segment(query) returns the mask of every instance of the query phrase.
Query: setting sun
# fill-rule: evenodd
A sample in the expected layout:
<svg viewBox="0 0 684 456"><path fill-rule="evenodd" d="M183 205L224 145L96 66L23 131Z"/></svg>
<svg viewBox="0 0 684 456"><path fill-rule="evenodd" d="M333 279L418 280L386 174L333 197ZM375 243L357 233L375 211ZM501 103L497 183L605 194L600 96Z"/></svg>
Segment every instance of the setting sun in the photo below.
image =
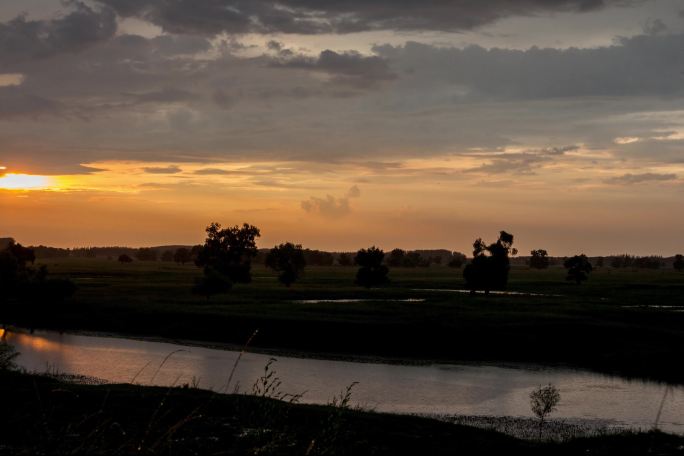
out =
<svg viewBox="0 0 684 456"><path fill-rule="evenodd" d="M21 174L15 174L11 173L0 177L0 189L19 190L30 190L43 189L50 186L50 179L45 176Z"/></svg>

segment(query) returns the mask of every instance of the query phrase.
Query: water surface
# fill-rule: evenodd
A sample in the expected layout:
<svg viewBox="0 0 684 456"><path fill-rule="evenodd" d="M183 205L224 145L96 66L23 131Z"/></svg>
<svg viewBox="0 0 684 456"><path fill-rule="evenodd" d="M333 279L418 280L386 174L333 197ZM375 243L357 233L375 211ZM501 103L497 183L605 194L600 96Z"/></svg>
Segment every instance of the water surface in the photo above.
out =
<svg viewBox="0 0 684 456"><path fill-rule="evenodd" d="M583 371L537 367L433 364L419 366L312 359L277 356L273 367L282 381L281 391L292 394L303 393L302 403L327 403L353 382L360 382L353 388L353 403L376 410L400 413L529 416L529 393L535 387L553 382L561 391L561 402L553 417L560 418L607 420L614 425L648 429L652 427L667 386L652 382L630 380ZM161 342L38 331L33 334L21 332L7 334L7 339L20 353L18 364L31 371L52 370L95 377L112 382L133 382L142 384L175 385L198 382L201 388L223 391L239 352ZM240 360L232 384L226 389L232 391L237 387L243 392L249 392L272 356L247 352ZM671 432L684 433L684 386L669 388L660 420L660 429Z"/></svg>

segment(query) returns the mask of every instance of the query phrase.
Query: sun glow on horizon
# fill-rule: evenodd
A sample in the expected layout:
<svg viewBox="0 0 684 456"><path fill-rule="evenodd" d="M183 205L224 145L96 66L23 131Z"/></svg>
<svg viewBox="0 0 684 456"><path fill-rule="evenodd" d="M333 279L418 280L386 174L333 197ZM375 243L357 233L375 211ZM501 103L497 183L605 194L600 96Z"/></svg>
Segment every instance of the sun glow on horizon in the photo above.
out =
<svg viewBox="0 0 684 456"><path fill-rule="evenodd" d="M23 174L8 173L4 175L0 175L0 189L9 190L37 190L49 188L51 186L52 182L50 178L46 176Z"/></svg>

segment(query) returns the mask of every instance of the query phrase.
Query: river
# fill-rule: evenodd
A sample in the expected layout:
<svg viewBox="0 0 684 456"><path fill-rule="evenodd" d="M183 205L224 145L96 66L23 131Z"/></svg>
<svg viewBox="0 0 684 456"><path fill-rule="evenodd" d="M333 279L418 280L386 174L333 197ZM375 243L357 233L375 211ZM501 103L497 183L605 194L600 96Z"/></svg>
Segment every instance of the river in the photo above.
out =
<svg viewBox="0 0 684 456"><path fill-rule="evenodd" d="M684 386L668 387L659 383L613 377L580 370L508 365L458 365L446 364L408 365L338 361L245 353L239 361L230 385L225 386L240 352L163 342L40 331L30 332L7 332L6 339L21 353L16 362L26 370L42 372L48 370L94 377L111 382L133 382L141 384L168 385L197 384L204 389L250 392L255 381L264 374L264 368L272 357L278 360L270 365L282 382L280 389L283 393L303 394L301 403L327 403L355 381L359 383L352 389L352 403L374 410L387 412L450 415L455 414L530 417L529 394L534 387L551 383L560 389L561 401L553 417L560 418L603 421L611 425L645 429L652 427L667 390L658 428L669 432L684 433Z"/></svg>

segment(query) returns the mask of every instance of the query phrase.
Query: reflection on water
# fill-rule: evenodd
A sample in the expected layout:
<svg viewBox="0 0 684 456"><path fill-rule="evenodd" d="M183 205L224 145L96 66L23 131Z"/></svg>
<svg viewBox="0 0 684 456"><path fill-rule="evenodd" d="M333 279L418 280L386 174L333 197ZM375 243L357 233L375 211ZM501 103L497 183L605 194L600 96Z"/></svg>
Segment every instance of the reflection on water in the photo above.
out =
<svg viewBox="0 0 684 456"><path fill-rule="evenodd" d="M360 405L382 411L405 413L530 416L528 395L532 388L552 382L560 389L562 398L554 417L611 420L616 424L646 429L652 426L666 387L652 382L633 381L586 372L557 369L460 365L442 365L410 366L278 357L274 367L282 381L282 391L295 394L305 392L302 402L326 403L352 382L360 382L353 390L353 400ZM47 367L63 372L96 377L114 382L134 382L143 384L176 385L198 381L200 387L217 390L223 389L239 352L165 343L106 337L98 337L38 331L32 334L10 332L6 338L20 353L17 363L30 371L45 371ZM672 432L684 433L684 387L675 387L668 393L660 420L661 429ZM241 358L230 392L238 384L241 391L250 391L253 383L262 373L270 355L247 353Z"/></svg>
<svg viewBox="0 0 684 456"><path fill-rule="evenodd" d="M487 293L494 295L515 296L550 297L562 297L562 295L554 294L547 294L528 292L523 292L500 290L491 290ZM425 289L421 288L419 289L412 289L412 291L439 292L452 293L469 294L473 293L478 294L486 294L487 292L480 290L456 289Z"/></svg>

